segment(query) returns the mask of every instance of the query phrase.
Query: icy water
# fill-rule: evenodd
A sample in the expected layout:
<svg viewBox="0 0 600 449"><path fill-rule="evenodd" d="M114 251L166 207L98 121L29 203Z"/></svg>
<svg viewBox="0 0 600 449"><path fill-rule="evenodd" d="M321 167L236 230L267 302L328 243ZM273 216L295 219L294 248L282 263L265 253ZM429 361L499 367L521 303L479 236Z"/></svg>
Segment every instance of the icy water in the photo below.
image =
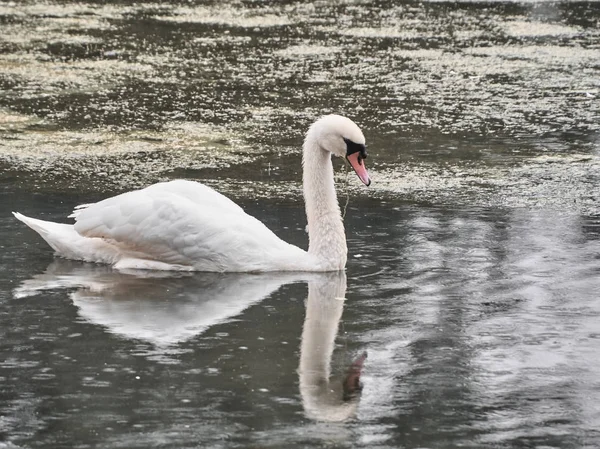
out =
<svg viewBox="0 0 600 449"><path fill-rule="evenodd" d="M600 446L600 11L600 2L398 2L384 1L326 2L131 3L127 2L0 2L0 448L364 447L373 448L595 448ZM347 273L235 275L116 272L106 267L56 259L41 239L11 216L10 210L63 222L74 206L157 181L176 178L197 179L225 192L291 243L306 247L305 220L301 195L299 150L306 127L319 115L335 111L360 123L367 139L372 186L366 189L339 164L338 191L343 206L349 198L345 219L350 254Z"/></svg>

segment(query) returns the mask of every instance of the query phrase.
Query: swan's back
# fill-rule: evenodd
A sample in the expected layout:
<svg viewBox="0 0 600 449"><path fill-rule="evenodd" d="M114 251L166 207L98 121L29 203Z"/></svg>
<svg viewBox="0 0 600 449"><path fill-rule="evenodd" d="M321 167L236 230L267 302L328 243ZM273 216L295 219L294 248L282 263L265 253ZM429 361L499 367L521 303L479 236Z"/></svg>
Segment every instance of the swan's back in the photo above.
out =
<svg viewBox="0 0 600 449"><path fill-rule="evenodd" d="M193 181L177 180L153 185L144 189L125 193L87 206L74 212L76 220L75 231L85 237L102 239L120 248L124 254L122 265L131 262L134 267L137 260L153 260L170 265L172 269L190 269L202 271L271 271L275 269L286 270L292 261L306 257L306 253L298 248L283 241L258 220L247 214L231 200L205 185Z"/></svg>

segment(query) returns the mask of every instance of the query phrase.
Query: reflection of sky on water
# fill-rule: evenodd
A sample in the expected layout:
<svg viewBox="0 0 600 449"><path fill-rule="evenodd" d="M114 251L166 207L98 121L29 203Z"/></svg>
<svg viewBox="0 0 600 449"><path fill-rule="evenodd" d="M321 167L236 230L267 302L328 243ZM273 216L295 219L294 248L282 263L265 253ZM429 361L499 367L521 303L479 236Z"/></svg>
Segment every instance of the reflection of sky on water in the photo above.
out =
<svg viewBox="0 0 600 449"><path fill-rule="evenodd" d="M358 289L357 293L366 292L368 309L378 309L377 331L365 334L360 340L369 348L369 370L364 377L366 385L361 406L361 418L380 421L401 415L399 431L410 439L429 446L442 434L467 446L473 437L486 444L514 441L552 441L560 447L579 442L579 428L592 433L599 423L597 361L593 355L598 348L597 321L600 314L598 268L598 219L565 213L519 209L500 211L473 210L455 213L434 209L427 211L410 211L392 241L404 240L401 251L378 247L374 252L401 254L377 280L378 285ZM352 320L352 306L346 319Z"/></svg>

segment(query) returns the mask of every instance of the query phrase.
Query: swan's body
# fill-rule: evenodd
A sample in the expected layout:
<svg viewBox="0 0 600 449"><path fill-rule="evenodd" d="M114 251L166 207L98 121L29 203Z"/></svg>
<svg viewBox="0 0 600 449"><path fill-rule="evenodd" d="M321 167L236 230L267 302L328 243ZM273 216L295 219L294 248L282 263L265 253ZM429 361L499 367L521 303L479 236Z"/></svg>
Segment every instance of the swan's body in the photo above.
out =
<svg viewBox="0 0 600 449"><path fill-rule="evenodd" d="M335 271L345 269L347 251L345 234L335 191L331 153L347 157L364 183L370 182L362 161L366 156L363 133L350 119L336 115L324 116L313 124L307 134L303 148L303 180L309 235L309 250L305 251L280 239L257 219L245 213L238 205L214 190L197 182L181 180L155 184L143 189L126 193L92 204L77 207L72 216L77 222L73 225L55 223L30 218L16 212L14 216L39 233L60 256L71 259L110 264L116 268L232 272L295 271Z"/></svg>
<svg viewBox="0 0 600 449"><path fill-rule="evenodd" d="M120 269L133 268L148 269L243 272L258 271L287 271L304 267L304 272L309 268L306 252L281 240L262 223L246 213L232 201L207 186L193 181L177 180L169 182L155 184L143 189L125 193L76 210L73 215L76 219L75 225L52 223L33 219L16 214L18 218L40 234L59 255L71 259L111 264Z"/></svg>

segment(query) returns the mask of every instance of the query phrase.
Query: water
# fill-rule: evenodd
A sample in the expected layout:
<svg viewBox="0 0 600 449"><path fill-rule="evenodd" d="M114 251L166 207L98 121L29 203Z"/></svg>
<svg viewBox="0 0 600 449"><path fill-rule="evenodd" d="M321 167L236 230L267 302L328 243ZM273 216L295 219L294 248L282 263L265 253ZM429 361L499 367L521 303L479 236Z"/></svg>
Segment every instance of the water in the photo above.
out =
<svg viewBox="0 0 600 449"><path fill-rule="evenodd" d="M0 295L0 447L333 447L420 448L481 447L590 448L600 446L600 360L600 221L598 189L600 162L600 3L596 2L362 2L233 2L223 6L196 3L44 2L0 2ZM341 112L359 122L367 137L372 185L368 190L341 169L337 180L342 204L350 197L345 219L350 257L346 275L233 275L115 272L105 267L55 259L43 241L11 217L10 210L61 222L74 206L157 181L181 177L200 180L229 195L288 241L305 247L299 151L305 129L320 113ZM365 354L361 391L352 388L357 374L348 368Z"/></svg>

